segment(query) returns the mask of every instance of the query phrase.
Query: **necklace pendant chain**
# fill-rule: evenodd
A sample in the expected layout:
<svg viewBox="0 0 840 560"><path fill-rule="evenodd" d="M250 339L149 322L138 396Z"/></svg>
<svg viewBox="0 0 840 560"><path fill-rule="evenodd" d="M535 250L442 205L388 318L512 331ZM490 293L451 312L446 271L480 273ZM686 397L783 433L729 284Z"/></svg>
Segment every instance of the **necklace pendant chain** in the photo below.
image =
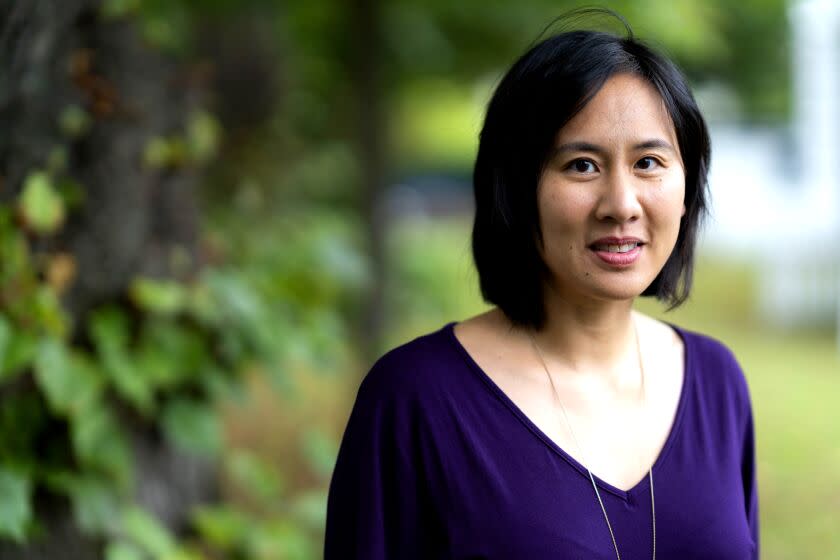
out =
<svg viewBox="0 0 840 560"><path fill-rule="evenodd" d="M583 457L584 451L576 436L564 406L549 371L543 355L532 332L528 330L528 335L550 382L554 395L558 402L565 420L576 446ZM586 462L585 466L609 531L616 555L617 560L621 559L615 535L594 477ZM652 559L656 560L656 523L654 489L652 466L648 470L648 475L651 497L652 537ZM637 328L634 321L633 326L641 378L643 401L647 405L645 374L641 352L641 347Z"/></svg>

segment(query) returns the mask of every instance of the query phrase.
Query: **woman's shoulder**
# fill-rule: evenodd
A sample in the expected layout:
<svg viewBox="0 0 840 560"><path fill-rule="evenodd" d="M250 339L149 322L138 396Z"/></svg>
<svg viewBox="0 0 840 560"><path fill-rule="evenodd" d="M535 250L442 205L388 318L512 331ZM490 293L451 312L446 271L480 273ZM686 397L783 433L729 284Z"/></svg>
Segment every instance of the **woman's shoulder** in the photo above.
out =
<svg viewBox="0 0 840 560"><path fill-rule="evenodd" d="M743 369L733 350L724 342L712 335L674 325L670 325L680 337L685 347L685 359L686 369L692 372L693 381L701 390L731 397L736 405L740 407L749 407L750 399L748 383Z"/></svg>
<svg viewBox="0 0 840 560"><path fill-rule="evenodd" d="M721 340L710 334L700 332L679 326L670 325L680 337L684 344L687 357L695 361L705 369L720 369L741 371L740 365L732 349Z"/></svg>
<svg viewBox="0 0 840 560"><path fill-rule="evenodd" d="M434 388L440 386L444 380L452 377L452 371L463 367L463 360L452 341L452 330L454 323L448 323L439 329L419 336L388 351L377 360L364 378L359 390L360 395L365 394L370 398L398 398L403 399L420 397Z"/></svg>

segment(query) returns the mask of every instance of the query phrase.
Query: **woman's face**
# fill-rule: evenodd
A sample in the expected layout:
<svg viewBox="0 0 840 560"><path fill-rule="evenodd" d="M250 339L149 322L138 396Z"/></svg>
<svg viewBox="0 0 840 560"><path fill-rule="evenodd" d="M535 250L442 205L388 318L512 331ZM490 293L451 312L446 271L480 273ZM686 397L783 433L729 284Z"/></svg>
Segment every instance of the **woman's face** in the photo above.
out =
<svg viewBox="0 0 840 560"><path fill-rule="evenodd" d="M610 78L587 105L557 133L554 150L538 183L537 200L542 239L541 254L550 272L549 283L550 292L564 299L581 300L628 300L640 295L662 269L676 243L681 219L684 213L685 174L673 124L656 90L641 78L628 74L619 74Z"/></svg>

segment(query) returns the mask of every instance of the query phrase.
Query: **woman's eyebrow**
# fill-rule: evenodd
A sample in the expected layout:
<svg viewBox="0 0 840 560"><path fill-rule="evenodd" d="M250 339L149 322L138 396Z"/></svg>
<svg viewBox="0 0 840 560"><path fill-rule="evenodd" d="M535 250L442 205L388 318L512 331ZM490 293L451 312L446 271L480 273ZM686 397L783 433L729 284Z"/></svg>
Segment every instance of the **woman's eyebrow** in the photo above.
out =
<svg viewBox="0 0 840 560"><path fill-rule="evenodd" d="M634 150L655 149L663 149L671 152L676 153L676 151L672 145L665 140L661 139L651 139L639 143L633 146Z"/></svg>
<svg viewBox="0 0 840 560"><path fill-rule="evenodd" d="M606 155L607 151L606 148L587 142L579 141L571 142L558 145L555 149L555 153L570 152L589 152L601 155Z"/></svg>
<svg viewBox="0 0 840 560"><path fill-rule="evenodd" d="M600 155L607 155L608 150L601 146L583 141L574 141L558 145L555 149L556 154L567 152L588 152ZM633 150L656 149L663 149L675 153L677 152L672 145L664 139L654 138L637 143L632 146Z"/></svg>

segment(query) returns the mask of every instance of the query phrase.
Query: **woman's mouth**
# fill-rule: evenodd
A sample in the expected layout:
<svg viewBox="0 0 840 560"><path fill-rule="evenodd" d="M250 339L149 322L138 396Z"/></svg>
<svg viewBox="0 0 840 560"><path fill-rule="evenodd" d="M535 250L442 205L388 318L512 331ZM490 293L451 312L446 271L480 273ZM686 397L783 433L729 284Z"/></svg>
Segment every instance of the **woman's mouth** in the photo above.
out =
<svg viewBox="0 0 840 560"><path fill-rule="evenodd" d="M639 242L630 242L632 243L616 244L595 244L591 247L596 251L606 252L613 253L626 253L637 247L642 244Z"/></svg>
<svg viewBox="0 0 840 560"><path fill-rule="evenodd" d="M602 263L609 265L609 267L618 268L628 267L634 263L641 254L644 243L637 239L610 239L608 240L599 240L589 246L589 247Z"/></svg>

